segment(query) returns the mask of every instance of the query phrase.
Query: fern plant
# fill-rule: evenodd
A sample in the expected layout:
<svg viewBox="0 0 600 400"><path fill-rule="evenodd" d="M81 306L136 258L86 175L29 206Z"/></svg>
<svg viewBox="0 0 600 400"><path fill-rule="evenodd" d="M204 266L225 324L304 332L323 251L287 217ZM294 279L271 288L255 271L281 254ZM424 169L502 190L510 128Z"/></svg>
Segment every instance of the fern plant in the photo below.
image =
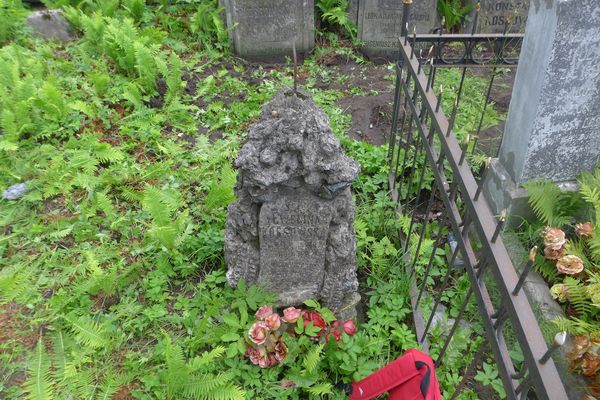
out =
<svg viewBox="0 0 600 400"><path fill-rule="evenodd" d="M223 400L245 400L245 393L243 389L231 382L232 376L227 373L214 373L215 362L222 357L225 351L223 347L218 346L211 350L186 362L181 346L172 343L168 336L165 342L165 348L164 352L165 364L159 375L160 380L164 386L164 391L167 399Z"/></svg>
<svg viewBox="0 0 600 400"><path fill-rule="evenodd" d="M340 29L354 42L357 40L357 27L351 20L348 13L348 0L318 0L315 5L319 9L322 20L331 26Z"/></svg>
<svg viewBox="0 0 600 400"><path fill-rule="evenodd" d="M546 257L539 254L536 258L536 267L553 286L552 293L558 300L566 304L570 317L557 319L553 322L560 329L575 335L588 335L594 338L600 338L600 226L600 165L593 173L585 172L578 179L579 191L563 192L554 184L548 181L534 181L524 185L529 193L529 203L542 226L562 228L568 240L563 246L558 256ZM560 258L563 254L576 256L582 263L584 267L582 272L572 276L564 276L557 271L556 258ZM541 230L541 225L538 229L538 235Z"/></svg>

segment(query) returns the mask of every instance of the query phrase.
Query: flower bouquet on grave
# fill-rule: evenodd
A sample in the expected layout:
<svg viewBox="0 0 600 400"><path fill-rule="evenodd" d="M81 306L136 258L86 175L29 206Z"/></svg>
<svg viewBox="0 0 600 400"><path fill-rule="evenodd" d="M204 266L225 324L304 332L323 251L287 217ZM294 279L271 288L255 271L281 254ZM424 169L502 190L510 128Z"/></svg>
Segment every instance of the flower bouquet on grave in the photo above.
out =
<svg viewBox="0 0 600 400"><path fill-rule="evenodd" d="M284 340L284 334L294 337L302 335L306 335L315 342L323 341L327 342L332 338L337 342L342 340L342 332L352 337L357 330L353 320L342 322L336 319L330 310L321 307L316 302L308 300L305 304L316 309L312 310L300 309L293 307L289 307L283 310L283 315L279 315L271 306L263 306L259 308L255 315L258 321L249 328L247 346L245 354L250 360L252 364L265 368L273 367L283 362L288 354L288 348Z"/></svg>

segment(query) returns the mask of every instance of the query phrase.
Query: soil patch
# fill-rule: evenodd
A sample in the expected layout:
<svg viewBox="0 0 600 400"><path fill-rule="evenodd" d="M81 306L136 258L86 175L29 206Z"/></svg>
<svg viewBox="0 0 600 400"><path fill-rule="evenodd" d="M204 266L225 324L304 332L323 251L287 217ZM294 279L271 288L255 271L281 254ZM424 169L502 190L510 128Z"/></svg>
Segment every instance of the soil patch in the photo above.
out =
<svg viewBox="0 0 600 400"><path fill-rule="evenodd" d="M385 143L391 128L393 95L392 92L373 96L351 96L340 100L337 105L352 116L352 125L348 133L349 137L359 140L364 140L375 145L381 145Z"/></svg>

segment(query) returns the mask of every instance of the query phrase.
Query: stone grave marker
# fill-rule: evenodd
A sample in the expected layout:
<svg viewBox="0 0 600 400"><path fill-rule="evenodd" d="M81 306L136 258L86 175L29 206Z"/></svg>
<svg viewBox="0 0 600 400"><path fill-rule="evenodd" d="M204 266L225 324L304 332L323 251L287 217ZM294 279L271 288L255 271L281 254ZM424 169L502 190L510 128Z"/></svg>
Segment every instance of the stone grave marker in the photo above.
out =
<svg viewBox="0 0 600 400"><path fill-rule="evenodd" d="M389 61L396 60L399 54L399 45L398 38L401 33L401 26L403 11L403 2L399 0L359 0L358 7L358 38L364 43L363 52L372 59L384 59ZM437 18L437 0L420 0L412 2L411 9L411 14L409 18L409 34L416 28L416 33L429 33L438 25Z"/></svg>
<svg viewBox="0 0 600 400"><path fill-rule="evenodd" d="M513 215L528 216L527 193L520 185L531 180L546 178L565 188L574 187L577 176L583 171L592 171L600 159L600 4L597 0L565 1L561 0L532 1L525 37L521 52L502 142L497 159L493 160L486 182L485 193L492 208L496 213L505 208Z"/></svg>
<svg viewBox="0 0 600 400"><path fill-rule="evenodd" d="M481 0L480 4L480 8L477 26L477 31L481 33L503 33L505 28L508 24L507 33L520 33L524 32L528 15L529 7L529 0Z"/></svg>
<svg viewBox="0 0 600 400"><path fill-rule="evenodd" d="M295 42L298 53L302 55L312 49L314 45L314 0L220 0L220 4L225 8L225 18L234 52L245 59L272 61L284 61L286 56L291 57L292 51L292 42Z"/></svg>
<svg viewBox="0 0 600 400"><path fill-rule="evenodd" d="M47 9L33 12L28 16L27 21L28 26L32 29L33 33L45 39L54 39L65 42L75 37L75 34L69 23L64 16L61 10L55 9Z"/></svg>
<svg viewBox="0 0 600 400"><path fill-rule="evenodd" d="M331 130L327 117L304 92L284 89L264 106L259 122L250 127L247 141L241 149L235 164L238 174L235 190L237 201L229 205L225 239L225 256L228 269L227 276L229 283L234 286L243 278L248 284L257 284L279 296L279 306L301 305L303 301L312 298L333 309L341 319L353 316L355 305L359 300L355 258L354 209L350 186L359 173L359 164L346 156Z"/></svg>

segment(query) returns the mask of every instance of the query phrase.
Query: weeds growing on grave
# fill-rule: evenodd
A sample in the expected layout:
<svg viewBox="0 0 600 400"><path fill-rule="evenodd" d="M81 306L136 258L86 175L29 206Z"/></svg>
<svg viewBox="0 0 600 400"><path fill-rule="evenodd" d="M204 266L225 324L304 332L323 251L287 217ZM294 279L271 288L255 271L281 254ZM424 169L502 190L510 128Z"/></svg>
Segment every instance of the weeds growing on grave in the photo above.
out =
<svg viewBox="0 0 600 400"><path fill-rule="evenodd" d="M11 399L79 398L204 399L343 397L331 384L358 380L417 344L412 328L408 295L409 282L401 269L395 236L403 221L390 217L387 191L386 149L345 138L350 119L334 103L354 90L319 90L314 83L323 70L312 58L299 68L307 75L305 87L329 116L333 128L349 155L360 162L363 172L356 183L358 256L362 286L367 295L367 321L340 342L316 343L307 338L287 341L288 355L282 365L262 370L245 358L247 335L257 308L273 302L273 297L245 284L233 289L226 285L222 247L226 205L232 200L235 172L231 165L249 124L257 119L261 106L281 87L291 85L290 68L249 67L226 55L229 46L217 2L163 1L151 7L141 0L70 2L47 2L61 6L80 37L66 45L34 39L23 24L27 11L20 1L6 1L0 11L0 184L2 191L15 183L26 183L27 193L16 201L3 201L0 210L0 397ZM470 357L462 354L473 346L465 332L439 374L445 394L451 392ZM330 50L362 62L351 49L338 48ZM339 10L327 9L334 23ZM459 301L449 297L448 304L455 310ZM465 391L461 398L475 398L473 391ZM443 258L435 266L443 274ZM311 309L327 313L311 302ZM495 382L488 373L485 382Z"/></svg>

